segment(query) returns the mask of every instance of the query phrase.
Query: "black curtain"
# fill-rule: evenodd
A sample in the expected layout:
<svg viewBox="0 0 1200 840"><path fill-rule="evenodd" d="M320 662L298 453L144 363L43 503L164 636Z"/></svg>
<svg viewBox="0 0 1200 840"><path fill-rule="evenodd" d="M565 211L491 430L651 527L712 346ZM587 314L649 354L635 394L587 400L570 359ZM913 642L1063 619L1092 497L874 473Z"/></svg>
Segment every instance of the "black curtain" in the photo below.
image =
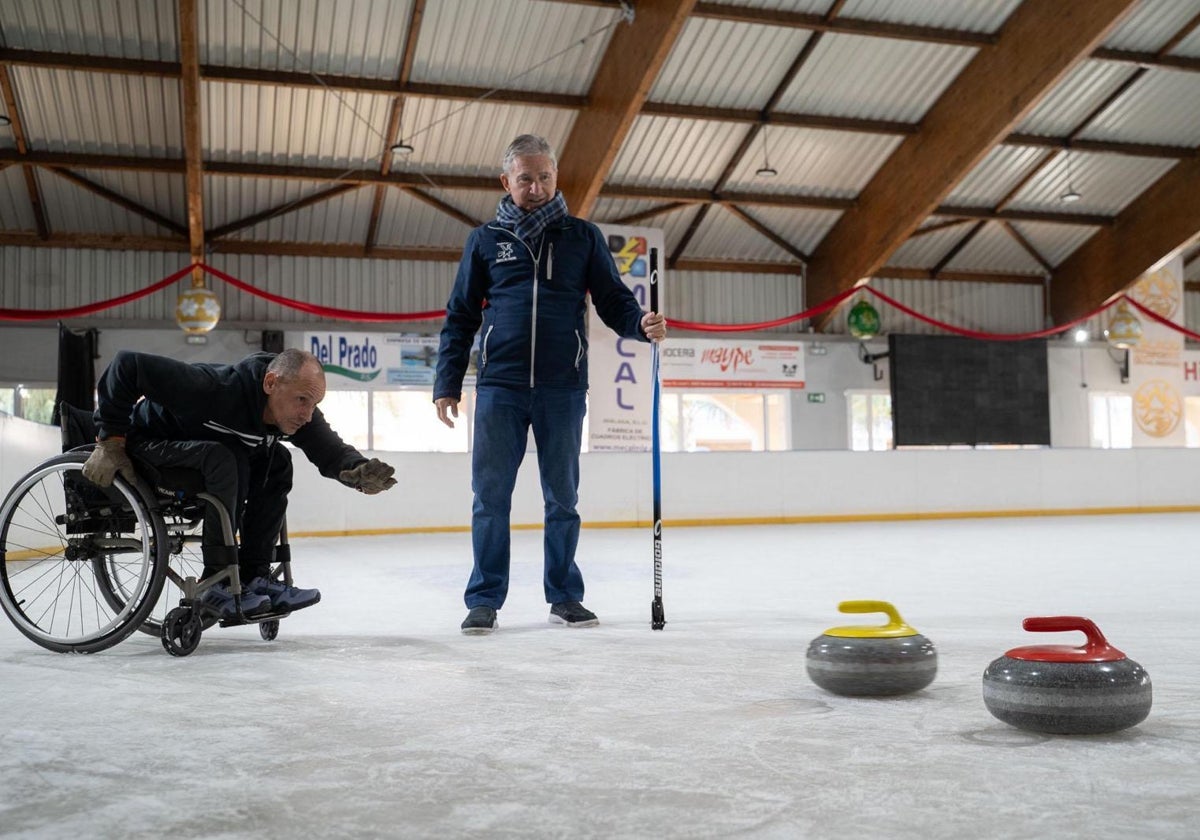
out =
<svg viewBox="0 0 1200 840"><path fill-rule="evenodd" d="M57 391L52 421L54 425L61 425L60 406L64 402L74 407L91 411L94 406L94 393L96 384L94 363L98 356L98 330L93 328L78 332L67 329L60 321L59 326Z"/></svg>

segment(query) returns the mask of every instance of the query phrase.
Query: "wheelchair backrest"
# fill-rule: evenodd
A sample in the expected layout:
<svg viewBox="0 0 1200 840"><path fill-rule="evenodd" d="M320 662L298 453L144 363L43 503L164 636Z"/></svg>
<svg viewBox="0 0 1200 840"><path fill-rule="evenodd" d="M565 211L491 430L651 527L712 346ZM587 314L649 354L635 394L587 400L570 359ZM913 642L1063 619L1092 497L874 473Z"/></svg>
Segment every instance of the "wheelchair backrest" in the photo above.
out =
<svg viewBox="0 0 1200 840"><path fill-rule="evenodd" d="M83 445L94 443L96 432L92 409L82 409L65 402L59 402L59 412L62 446L64 452Z"/></svg>

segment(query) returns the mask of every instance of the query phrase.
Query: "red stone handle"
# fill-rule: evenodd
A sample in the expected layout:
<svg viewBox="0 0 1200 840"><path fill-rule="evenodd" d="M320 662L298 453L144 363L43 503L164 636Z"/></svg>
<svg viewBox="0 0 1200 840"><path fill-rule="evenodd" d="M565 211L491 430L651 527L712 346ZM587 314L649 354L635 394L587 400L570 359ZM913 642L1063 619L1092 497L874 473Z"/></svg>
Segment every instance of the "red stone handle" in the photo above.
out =
<svg viewBox="0 0 1200 840"><path fill-rule="evenodd" d="M1024 619L1022 626L1026 631L1037 632L1051 632L1080 631L1084 633L1087 641L1084 649L1088 655L1101 655L1115 651L1094 622L1087 618L1078 616L1053 616L1051 617L1031 617Z"/></svg>

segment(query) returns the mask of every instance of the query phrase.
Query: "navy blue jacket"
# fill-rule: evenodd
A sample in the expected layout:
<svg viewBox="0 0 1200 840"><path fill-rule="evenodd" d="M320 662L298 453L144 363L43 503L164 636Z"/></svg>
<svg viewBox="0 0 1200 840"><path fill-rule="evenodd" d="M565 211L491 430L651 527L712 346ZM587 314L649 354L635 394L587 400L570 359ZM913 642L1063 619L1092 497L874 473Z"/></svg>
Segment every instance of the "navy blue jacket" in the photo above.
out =
<svg viewBox="0 0 1200 840"><path fill-rule="evenodd" d="M586 297L589 293L603 322L621 337L646 341L639 324L644 313L633 294L621 280L600 229L584 220L568 216L561 224L546 228L539 242L529 245L494 221L474 229L468 237L450 298L440 342L433 398L460 398L473 338L481 330L477 384L516 387L555 387L587 390L587 370Z"/></svg>
<svg viewBox="0 0 1200 840"><path fill-rule="evenodd" d="M263 413L268 398L261 385L274 354L255 353L232 365L187 363L156 355L120 350L97 383L98 405L94 415L99 438L120 437L168 440L199 440L218 441L246 452L251 460L269 456L272 448L279 440L288 440L303 452L324 476L332 478L366 460L355 448L345 443L315 408L311 420L290 437L263 421Z"/></svg>

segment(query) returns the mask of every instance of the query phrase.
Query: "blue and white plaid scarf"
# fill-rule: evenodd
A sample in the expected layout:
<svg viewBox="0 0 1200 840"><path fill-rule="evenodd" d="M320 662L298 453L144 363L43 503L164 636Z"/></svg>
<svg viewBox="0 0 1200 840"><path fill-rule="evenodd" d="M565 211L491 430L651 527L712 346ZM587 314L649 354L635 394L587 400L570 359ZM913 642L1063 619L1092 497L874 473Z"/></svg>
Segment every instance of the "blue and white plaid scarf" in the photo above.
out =
<svg viewBox="0 0 1200 840"><path fill-rule="evenodd" d="M511 196L506 194L499 203L496 213L496 221L503 226L511 228L518 237L531 246L541 235L546 227L562 221L568 216L568 208L561 191L556 191L555 196L543 205L530 211L524 211L515 204Z"/></svg>

